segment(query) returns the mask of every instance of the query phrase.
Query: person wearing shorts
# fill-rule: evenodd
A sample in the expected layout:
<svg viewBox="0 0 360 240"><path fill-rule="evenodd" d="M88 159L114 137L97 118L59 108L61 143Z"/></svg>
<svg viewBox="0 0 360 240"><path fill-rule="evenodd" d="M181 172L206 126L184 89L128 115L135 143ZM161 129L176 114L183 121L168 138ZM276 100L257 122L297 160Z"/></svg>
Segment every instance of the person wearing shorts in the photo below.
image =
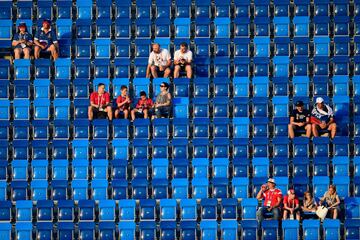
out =
<svg viewBox="0 0 360 240"><path fill-rule="evenodd" d="M88 116L89 120L106 117L107 116L109 120L112 120L112 109L110 105L110 97L109 93L105 92L105 84L99 82L97 92L93 92L90 97L90 105L88 109Z"/></svg>
<svg viewBox="0 0 360 240"><path fill-rule="evenodd" d="M14 36L12 41L12 45L14 49L14 55L15 59L20 59L22 54L24 55L24 59L29 59L32 45L33 45L32 36L27 30L27 28L26 24L22 22L23 23L20 23L18 27L18 31Z"/></svg>
<svg viewBox="0 0 360 240"><path fill-rule="evenodd" d="M186 77L190 79L192 75L192 70L191 65L193 56L192 52L188 49L188 47L187 43L184 42L180 44L180 49L176 51L175 50L174 59L174 66L175 64L174 73L174 78L178 78L180 74L180 71L185 72L186 72Z"/></svg>
<svg viewBox="0 0 360 240"><path fill-rule="evenodd" d="M159 78L157 77L162 76L165 78L169 77L169 76L171 72L170 68L171 62L171 57L167 49L162 49L158 43L154 43L152 46L152 52L151 52L148 60L148 64L146 74L147 78L151 78L151 74L153 78Z"/></svg>
<svg viewBox="0 0 360 240"><path fill-rule="evenodd" d="M115 111L115 118L119 118L121 114L122 116L123 114L124 119L127 119L129 115L130 109L131 100L128 95L127 93L128 89L127 86L123 85L121 87L121 95L117 97L116 104L117 108Z"/></svg>
<svg viewBox="0 0 360 240"><path fill-rule="evenodd" d="M304 103L301 101L297 101L295 105L295 109L292 112L290 116L290 122L288 126L288 130L289 138L293 139L295 136L295 132L300 131L305 131L307 137L309 138L311 135L311 131L310 116L310 112L306 109L304 107Z"/></svg>
<svg viewBox="0 0 360 240"><path fill-rule="evenodd" d="M135 107L131 112L131 118L133 122L135 119L136 118L145 118L145 119L149 117L149 112L150 110L153 106L153 101L149 98L147 98L145 91L141 91L140 94L140 98L137 103Z"/></svg>
<svg viewBox="0 0 360 240"><path fill-rule="evenodd" d="M56 60L58 57L58 43L56 34L55 30L51 28L51 24L50 20L45 19L42 24L42 28L38 31L34 39L35 47L34 51L34 55L35 59L41 58L40 57L40 52L50 52L53 59Z"/></svg>

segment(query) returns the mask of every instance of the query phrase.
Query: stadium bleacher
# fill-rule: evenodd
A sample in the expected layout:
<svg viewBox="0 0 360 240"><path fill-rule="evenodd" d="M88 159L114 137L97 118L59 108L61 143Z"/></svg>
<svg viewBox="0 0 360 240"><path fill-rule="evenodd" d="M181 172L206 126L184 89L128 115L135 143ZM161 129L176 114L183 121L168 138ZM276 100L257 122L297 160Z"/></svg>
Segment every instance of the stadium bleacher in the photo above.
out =
<svg viewBox="0 0 360 240"><path fill-rule="evenodd" d="M360 239L360 0L324 0L55 0L0 0L0 236L4 239L94 239L187 239L252 239ZM150 97L155 97L163 79L146 79L146 69L150 46L155 41L173 54L181 42L187 42L194 55L192 80L182 77L168 80L173 98L173 111L169 119L136 119L133 123L125 119L87 121L89 97L101 81L114 101L120 93L120 86L127 85L132 99L138 98L141 91L146 91ZM283 220L280 225L272 220L265 220L260 228L256 220L256 210L261 203L255 198L260 186L273 176L284 194L291 186L301 198L308 189L317 198L322 197L329 184L335 184L341 200L341 213L339 219ZM298 99L310 109L319 95L333 108L338 126L336 138L330 140L326 137L288 139L288 115ZM59 39L59 58L55 61L47 59L11 59L11 40L20 22L26 22L30 32L36 33L43 19L50 19Z"/></svg>

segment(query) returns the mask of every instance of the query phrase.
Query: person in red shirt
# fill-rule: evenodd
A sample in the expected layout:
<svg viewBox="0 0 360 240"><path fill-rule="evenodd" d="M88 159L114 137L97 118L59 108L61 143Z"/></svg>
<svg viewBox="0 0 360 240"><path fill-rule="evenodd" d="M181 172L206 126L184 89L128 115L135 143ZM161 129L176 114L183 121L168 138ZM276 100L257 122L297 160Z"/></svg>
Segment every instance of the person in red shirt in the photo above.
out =
<svg viewBox="0 0 360 240"><path fill-rule="evenodd" d="M300 204L298 199L295 193L294 189L289 189L287 193L288 195L284 197L283 204L284 208L283 215L283 220L286 220L290 214L290 219L293 220L296 216L296 220L300 220Z"/></svg>
<svg viewBox="0 0 360 240"><path fill-rule="evenodd" d="M88 117L90 121L94 118L100 118L107 115L109 120L112 120L112 109L110 105L110 98L109 94L105 91L105 84L101 83L99 83L97 92L93 92L90 96L90 105L88 109Z"/></svg>
<svg viewBox="0 0 360 240"><path fill-rule="evenodd" d="M131 111L131 117L132 121L135 120L135 117L141 118L148 118L149 116L149 111L153 106L153 101L149 98L147 98L145 91L141 91L140 94L140 98L137 103L135 108Z"/></svg>
<svg viewBox="0 0 360 240"><path fill-rule="evenodd" d="M127 90L128 90L127 86L123 85L121 87L121 95L119 96L118 97L116 101L117 108L115 111L115 118L119 118L119 115L122 113L124 117L124 119L127 119L130 111L130 108L131 100L127 94Z"/></svg>
<svg viewBox="0 0 360 240"><path fill-rule="evenodd" d="M264 200L263 203L263 207L260 207L257 212L257 217L259 225L260 225L266 216L267 214L272 213L273 217L273 219L278 220L280 215L280 207L282 198L282 194L281 190L276 188L276 184L274 179L270 178L269 178L266 185L264 184L261 188L256 197L259 200Z"/></svg>

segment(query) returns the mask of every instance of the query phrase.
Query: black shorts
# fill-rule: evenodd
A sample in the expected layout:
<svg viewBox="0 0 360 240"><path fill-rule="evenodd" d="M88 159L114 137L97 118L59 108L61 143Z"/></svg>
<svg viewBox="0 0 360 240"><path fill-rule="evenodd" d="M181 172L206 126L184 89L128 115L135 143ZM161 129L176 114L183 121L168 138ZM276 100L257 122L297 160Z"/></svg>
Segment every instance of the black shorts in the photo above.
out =
<svg viewBox="0 0 360 240"><path fill-rule="evenodd" d="M301 126L294 126L294 130L297 131L305 131L305 125L303 126L299 127Z"/></svg>
<svg viewBox="0 0 360 240"><path fill-rule="evenodd" d="M92 107L93 114L93 118L96 119L106 119L107 117L107 113L104 111L99 111L99 108Z"/></svg>

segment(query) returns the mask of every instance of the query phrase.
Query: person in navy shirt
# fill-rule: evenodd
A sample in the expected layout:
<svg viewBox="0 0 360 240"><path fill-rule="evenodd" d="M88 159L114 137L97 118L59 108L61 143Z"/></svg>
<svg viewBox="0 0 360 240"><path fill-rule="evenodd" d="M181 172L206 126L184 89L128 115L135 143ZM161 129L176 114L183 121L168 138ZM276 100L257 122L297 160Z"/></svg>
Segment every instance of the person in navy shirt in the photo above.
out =
<svg viewBox="0 0 360 240"><path fill-rule="evenodd" d="M42 24L42 28L38 31L34 39L35 46L35 50L34 55L37 60L40 56L40 52L42 51L51 52L51 55L55 61L58 57L58 43L56 34L55 30L51 28L51 24L50 20L44 20Z"/></svg>
<svg viewBox="0 0 360 240"><path fill-rule="evenodd" d="M20 59L22 52L24 55L24 59L29 59L32 45L33 45L32 36L27 30L27 27L25 23L20 23L18 27L18 32L14 35L12 43L12 48L13 46L14 50L15 59Z"/></svg>

